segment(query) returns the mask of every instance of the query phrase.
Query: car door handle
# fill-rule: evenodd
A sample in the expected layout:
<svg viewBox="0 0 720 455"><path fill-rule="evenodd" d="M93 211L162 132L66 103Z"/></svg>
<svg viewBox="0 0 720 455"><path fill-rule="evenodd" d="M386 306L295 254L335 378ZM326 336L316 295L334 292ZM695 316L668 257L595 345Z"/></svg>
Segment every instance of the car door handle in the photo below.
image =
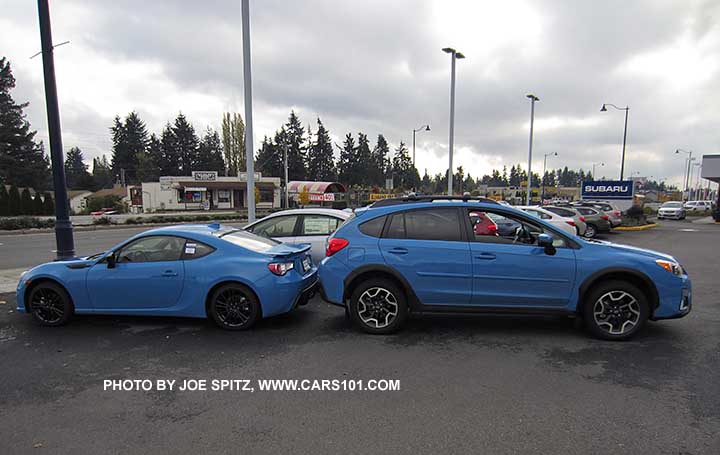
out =
<svg viewBox="0 0 720 455"><path fill-rule="evenodd" d="M393 248L392 248L387 252L394 254L407 254L408 252L409 251L405 248L397 247Z"/></svg>
<svg viewBox="0 0 720 455"><path fill-rule="evenodd" d="M170 270L165 270L161 275L161 276L166 277L174 277L178 275L178 273L174 271Z"/></svg>
<svg viewBox="0 0 720 455"><path fill-rule="evenodd" d="M485 260L492 260L496 259L496 255L491 253L481 253L475 256L476 259Z"/></svg>

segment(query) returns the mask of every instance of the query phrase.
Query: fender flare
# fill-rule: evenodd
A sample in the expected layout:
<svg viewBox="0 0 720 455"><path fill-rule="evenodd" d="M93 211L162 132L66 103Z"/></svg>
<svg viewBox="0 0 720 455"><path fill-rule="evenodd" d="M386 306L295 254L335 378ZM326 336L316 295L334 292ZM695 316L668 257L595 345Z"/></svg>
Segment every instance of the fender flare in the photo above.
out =
<svg viewBox="0 0 720 455"><path fill-rule="evenodd" d="M659 294L657 288L651 278L639 270L626 267L608 267L594 272L583 281L579 288L578 297L578 303L577 308L579 312L582 307L582 300L584 296L589 290L591 286L609 275L615 275L619 274L626 275L631 275L633 278L641 281L649 292L648 298L651 307L650 310L652 314L659 304Z"/></svg>
<svg viewBox="0 0 720 455"><path fill-rule="evenodd" d="M367 264L353 270L352 272L347 275L343 281L343 302L350 298L348 291L349 287L355 279L364 274L376 272L387 274L393 277L400 284L408 299L408 304L411 309L417 309L421 303L407 279L398 271L394 268L383 264Z"/></svg>

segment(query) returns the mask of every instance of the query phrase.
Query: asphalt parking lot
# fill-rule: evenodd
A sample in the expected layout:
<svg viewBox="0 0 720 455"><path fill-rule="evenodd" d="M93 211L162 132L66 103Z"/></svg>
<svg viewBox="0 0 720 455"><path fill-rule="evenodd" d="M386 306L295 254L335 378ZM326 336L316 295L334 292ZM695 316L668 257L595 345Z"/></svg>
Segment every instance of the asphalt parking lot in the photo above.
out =
<svg viewBox="0 0 720 455"><path fill-rule="evenodd" d="M633 342L611 343L588 338L571 320L526 318L436 318L411 321L405 331L393 336L369 336L356 332L346 323L342 310L315 299L295 313L263 321L253 331L242 333L225 332L202 320L119 317L78 317L68 326L52 329L35 326L29 317L15 313L14 294L0 294L0 356L3 368L0 380L0 453L114 453L138 451L157 453L426 453L713 454L720 453L720 302L717 292L720 226L666 221L653 230L610 234L607 239L675 254L690 273L694 287L694 311L684 319L651 323ZM302 391L288 392L184 391L104 391L104 379L400 379L401 391Z"/></svg>

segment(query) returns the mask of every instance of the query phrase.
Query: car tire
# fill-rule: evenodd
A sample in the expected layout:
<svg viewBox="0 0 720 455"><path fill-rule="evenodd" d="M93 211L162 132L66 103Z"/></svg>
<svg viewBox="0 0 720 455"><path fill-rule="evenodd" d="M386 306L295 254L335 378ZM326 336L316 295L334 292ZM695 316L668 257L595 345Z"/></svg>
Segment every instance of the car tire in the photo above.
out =
<svg viewBox="0 0 720 455"><path fill-rule="evenodd" d="M613 341L620 341L629 340L641 330L649 316L649 306L647 297L642 291L632 284L622 280L613 280L600 283L588 292L584 300L583 309L583 318L587 329L594 336L601 339Z"/></svg>
<svg viewBox="0 0 720 455"><path fill-rule="evenodd" d="M240 284L232 283L223 285L216 289L212 294L208 302L208 313L213 320L220 328L233 331L250 329L261 317L262 312L259 301L253 292L245 286Z"/></svg>
<svg viewBox="0 0 720 455"><path fill-rule="evenodd" d="M354 325L364 332L372 334L388 334L398 331L406 320L408 315L407 299L403 291L391 280L380 278L372 278L363 282L354 289L351 297L349 311L351 319Z"/></svg>
<svg viewBox="0 0 720 455"><path fill-rule="evenodd" d="M594 238L597 234L597 228L595 225L591 224L587 224L586 230L583 235L586 238Z"/></svg>
<svg viewBox="0 0 720 455"><path fill-rule="evenodd" d="M51 327L60 326L65 324L70 320L74 313L74 307L68 294L64 288L58 284L50 281L45 281L31 288L27 300L27 308L36 322L41 325Z"/></svg>

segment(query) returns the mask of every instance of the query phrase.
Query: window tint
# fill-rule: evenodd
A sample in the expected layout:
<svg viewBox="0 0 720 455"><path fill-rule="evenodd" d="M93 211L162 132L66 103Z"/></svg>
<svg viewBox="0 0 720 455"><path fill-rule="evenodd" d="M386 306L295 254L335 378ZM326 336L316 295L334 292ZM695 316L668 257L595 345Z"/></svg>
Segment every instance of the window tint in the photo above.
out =
<svg viewBox="0 0 720 455"><path fill-rule="evenodd" d="M539 233L547 233L553 237L553 243L555 247L565 247L566 243L562 237L549 230L546 230L538 224L510 214L488 211L483 211L475 209L469 209L468 215L472 229L474 241L488 243L499 243L523 245L536 245Z"/></svg>
<svg viewBox="0 0 720 455"><path fill-rule="evenodd" d="M406 233L406 238L410 239L425 240L456 241L462 241L460 221L458 215L458 211L454 208L447 208L437 209L418 210L409 211L404 213Z"/></svg>
<svg viewBox="0 0 720 455"><path fill-rule="evenodd" d="M184 247L182 259L185 260L197 259L206 256L216 250L212 247L203 243L192 240L187 240Z"/></svg>
<svg viewBox="0 0 720 455"><path fill-rule="evenodd" d="M549 219L552 217L547 214L533 209L524 209L522 210L529 214L538 218L545 219Z"/></svg>
<svg viewBox="0 0 720 455"><path fill-rule="evenodd" d="M332 234L337 228L341 220L334 217L322 215L304 215L301 227L301 231L300 235L307 236L312 236L316 235L321 236L326 236Z"/></svg>
<svg viewBox="0 0 720 455"><path fill-rule="evenodd" d="M149 236L134 241L122 248L117 254L117 263L173 261L179 260L183 252L183 248L185 241L183 238L170 236Z"/></svg>
<svg viewBox="0 0 720 455"><path fill-rule="evenodd" d="M545 207L546 209L547 210L564 217L573 217L576 215L573 211L562 208L554 207Z"/></svg>
<svg viewBox="0 0 720 455"><path fill-rule="evenodd" d="M259 236L245 231L238 230L229 232L221 236L220 238L241 247L257 252L264 252L281 243L269 238Z"/></svg>
<svg viewBox="0 0 720 455"><path fill-rule="evenodd" d="M359 225L359 229L363 234L374 237L380 237L381 233L385 223L386 216L382 216L366 222Z"/></svg>
<svg viewBox="0 0 720 455"><path fill-rule="evenodd" d="M577 208L577 210L583 215L588 215L590 216L599 214L594 209L582 207Z"/></svg>
<svg viewBox="0 0 720 455"><path fill-rule="evenodd" d="M392 215L390 223L385 237L390 238L405 238L405 226L404 217L402 213Z"/></svg>
<svg viewBox="0 0 720 455"><path fill-rule="evenodd" d="M285 216L280 216L261 221L250 229L255 234L266 237L290 237L294 235L294 231L298 216L296 215L287 215Z"/></svg>

